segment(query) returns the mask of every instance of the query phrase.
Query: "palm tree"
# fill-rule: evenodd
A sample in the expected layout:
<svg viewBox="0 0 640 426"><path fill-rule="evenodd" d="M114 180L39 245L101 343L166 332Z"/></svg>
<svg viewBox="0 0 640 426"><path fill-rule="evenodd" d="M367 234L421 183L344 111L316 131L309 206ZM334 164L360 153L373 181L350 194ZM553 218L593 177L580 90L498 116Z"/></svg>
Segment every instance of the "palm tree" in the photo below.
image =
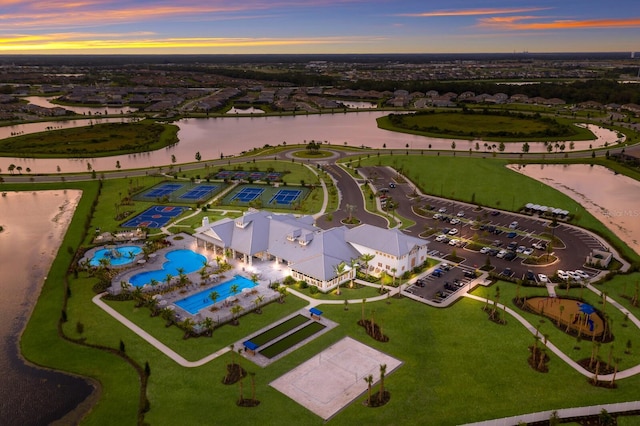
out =
<svg viewBox="0 0 640 426"><path fill-rule="evenodd" d="M153 287L157 286L159 282L155 279L151 279L149 284Z"/></svg>
<svg viewBox="0 0 640 426"><path fill-rule="evenodd" d="M211 336L215 327L215 322L209 317L205 317L201 324L207 331L207 335Z"/></svg>
<svg viewBox="0 0 640 426"><path fill-rule="evenodd" d="M369 262L375 258L375 255L371 254L364 254L360 256L360 258L365 264L365 274L368 279L369 276Z"/></svg>
<svg viewBox="0 0 640 426"><path fill-rule="evenodd" d="M392 277L392 286L396 287L395 286L395 281L396 277L395 273L397 272L397 269L394 267L390 269Z"/></svg>
<svg viewBox="0 0 640 426"><path fill-rule="evenodd" d="M378 398L378 402L382 402L384 397L384 379L387 367L386 364L381 364L380 367L380 386Z"/></svg>
<svg viewBox="0 0 640 426"><path fill-rule="evenodd" d="M136 303L135 302L135 307L141 307L144 301L144 296L142 290L142 288L136 286L134 290L130 293L133 299Z"/></svg>
<svg viewBox="0 0 640 426"><path fill-rule="evenodd" d="M187 317L182 323L182 327L184 328L185 332L184 336L182 337L185 339L189 337L193 334L194 326L194 322L191 318Z"/></svg>
<svg viewBox="0 0 640 426"><path fill-rule="evenodd" d="M230 286L230 290L234 297L239 291L239 286L237 284L233 284Z"/></svg>
<svg viewBox="0 0 640 426"><path fill-rule="evenodd" d="M284 299L288 292L286 286L280 286L279 288L278 286L278 291L280 294L280 302L283 303L284 303Z"/></svg>
<svg viewBox="0 0 640 426"><path fill-rule="evenodd" d="M256 304L256 310L255 308L256 313L261 313L261 309L259 307L262 302L264 298L264 296L262 295L258 295L254 301L255 306Z"/></svg>
<svg viewBox="0 0 640 426"><path fill-rule="evenodd" d="M219 293L215 291L211 291L213 292L209 293L209 298L212 300L214 305L215 305L216 301L219 296Z"/></svg>
<svg viewBox="0 0 640 426"><path fill-rule="evenodd" d="M255 273L253 273L250 278L253 283L256 284L258 283L259 279L259 274Z"/></svg>
<svg viewBox="0 0 640 426"><path fill-rule="evenodd" d="M173 278L172 274L168 273L167 273L165 277L165 281L168 287L169 285L170 287L171 281Z"/></svg>
<svg viewBox="0 0 640 426"><path fill-rule="evenodd" d="M367 405L371 406L371 396L373 379L373 375L369 374L369 375L364 378L364 379L367 383L368 394L367 401Z"/></svg>
<svg viewBox="0 0 640 426"><path fill-rule="evenodd" d="M350 288L353 288L354 279L356 276L355 270L358 265L359 261L359 259L357 258L353 258L351 259L350 260L349 265L351 269L352 277L351 281Z"/></svg>
<svg viewBox="0 0 640 426"><path fill-rule="evenodd" d="M236 324L238 323L237 317L239 313L243 310L242 306L235 304L236 305L232 306L230 310L232 314L233 318L233 323Z"/></svg>
<svg viewBox="0 0 640 426"><path fill-rule="evenodd" d="M346 268L346 264L344 262L340 262L339 264L334 266L334 271L336 274L336 278L338 278L338 284L336 294L340 296L340 277L344 272Z"/></svg>
<svg viewBox="0 0 640 426"><path fill-rule="evenodd" d="M249 374L251 378L251 398L252 402L256 403L255 390L255 372L249 372Z"/></svg>

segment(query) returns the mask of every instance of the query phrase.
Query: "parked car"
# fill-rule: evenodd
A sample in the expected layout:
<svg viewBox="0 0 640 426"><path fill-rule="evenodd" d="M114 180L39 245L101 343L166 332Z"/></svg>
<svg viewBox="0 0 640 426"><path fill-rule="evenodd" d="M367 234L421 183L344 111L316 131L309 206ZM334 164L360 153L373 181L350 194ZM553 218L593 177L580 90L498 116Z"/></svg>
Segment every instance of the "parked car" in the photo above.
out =
<svg viewBox="0 0 640 426"><path fill-rule="evenodd" d="M448 231L449 236L450 235L455 235L459 233L457 232L459 232L457 228L452 228L452 229Z"/></svg>
<svg viewBox="0 0 640 426"><path fill-rule="evenodd" d="M439 213L437 213L433 215L433 219L435 220L439 220L440 219L442 215Z"/></svg>
<svg viewBox="0 0 640 426"><path fill-rule="evenodd" d="M436 236L435 241L440 242L441 242L448 237L445 236L447 235L442 234L438 234L440 235Z"/></svg>
<svg viewBox="0 0 640 426"><path fill-rule="evenodd" d="M446 207L442 207L437 211L440 213L446 213L447 209Z"/></svg>
<svg viewBox="0 0 640 426"><path fill-rule="evenodd" d="M499 211L495 211L495 210L490 213L492 217L493 216L497 216L501 213Z"/></svg>
<svg viewBox="0 0 640 426"><path fill-rule="evenodd" d="M533 272L530 270L528 270L525 274L525 279L530 281L534 281L535 280L535 276Z"/></svg>
<svg viewBox="0 0 640 426"><path fill-rule="evenodd" d="M510 251L504 256L504 259L510 261L514 260L517 256L516 252Z"/></svg>
<svg viewBox="0 0 640 426"><path fill-rule="evenodd" d="M482 254L488 254L491 249L491 247L486 246L482 248L481 248L479 252Z"/></svg>
<svg viewBox="0 0 640 426"><path fill-rule="evenodd" d="M574 273L578 275L583 279L588 279L591 277L585 271L581 270L575 270Z"/></svg>
<svg viewBox="0 0 640 426"><path fill-rule="evenodd" d="M540 250L545 250L547 246L545 242L541 241L534 243L532 245L533 248Z"/></svg>
<svg viewBox="0 0 640 426"><path fill-rule="evenodd" d="M464 272L464 276L468 278L476 278L476 275L474 271L471 271L467 270Z"/></svg>
<svg viewBox="0 0 640 426"><path fill-rule="evenodd" d="M541 283L548 283L549 281L547 275L541 273L539 274L538 275L538 281Z"/></svg>
<svg viewBox="0 0 640 426"><path fill-rule="evenodd" d="M452 225L456 225L460 223L460 220L457 218L453 218L450 220L450 224Z"/></svg>
<svg viewBox="0 0 640 426"><path fill-rule="evenodd" d="M464 217L465 214L464 211L459 211L457 214L458 217Z"/></svg>
<svg viewBox="0 0 640 426"><path fill-rule="evenodd" d="M508 277L511 277L514 273L512 269L510 268L506 268L502 271L501 275Z"/></svg>
<svg viewBox="0 0 640 426"><path fill-rule="evenodd" d="M496 257L500 258L504 258L504 256L508 253L507 250L503 250L505 249L501 250L500 250L496 256Z"/></svg>
<svg viewBox="0 0 640 426"><path fill-rule="evenodd" d="M517 233L515 232L509 232L507 235L508 238L515 238L517 235Z"/></svg>
<svg viewBox="0 0 640 426"><path fill-rule="evenodd" d="M569 278L569 276L565 271L561 270L557 270L556 273L557 277L563 280L568 280Z"/></svg>
<svg viewBox="0 0 640 426"><path fill-rule="evenodd" d="M524 255L530 256L534 252L533 248L526 248L523 252Z"/></svg>
<svg viewBox="0 0 640 426"><path fill-rule="evenodd" d="M519 253L523 253L526 248L527 247L520 245L522 246L517 247L516 252Z"/></svg>
<svg viewBox="0 0 640 426"><path fill-rule="evenodd" d="M519 224L517 221L513 221L509 226L509 229L517 229L517 228Z"/></svg>
<svg viewBox="0 0 640 426"><path fill-rule="evenodd" d="M518 246L517 242L510 242L507 247L508 250L516 250L517 246Z"/></svg>

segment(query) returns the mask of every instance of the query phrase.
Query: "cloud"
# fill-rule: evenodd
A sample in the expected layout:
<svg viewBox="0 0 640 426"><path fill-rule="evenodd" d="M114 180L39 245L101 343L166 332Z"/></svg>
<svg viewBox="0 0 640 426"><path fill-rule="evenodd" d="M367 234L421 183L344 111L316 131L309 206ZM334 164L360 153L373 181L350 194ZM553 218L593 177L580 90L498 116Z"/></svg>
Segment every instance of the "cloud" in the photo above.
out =
<svg viewBox="0 0 640 426"><path fill-rule="evenodd" d="M539 17L525 16L513 16L509 17L501 17L481 18L478 22L478 27L506 30L542 30L565 29L605 28L625 28L640 27L640 18L614 19L576 20L560 20L529 22L536 19L540 19Z"/></svg>
<svg viewBox="0 0 640 426"><path fill-rule="evenodd" d="M466 16L479 16L486 15L507 14L531 12L551 9L550 8L534 7L528 8L504 8L482 9L443 10L410 14L400 14L395 16L418 17L433 17Z"/></svg>
<svg viewBox="0 0 640 426"><path fill-rule="evenodd" d="M384 39L379 37L328 37L306 38L228 38L206 37L171 37L167 38L157 37L152 33L139 32L126 34L61 33L56 33L44 35L18 35L10 37L0 37L0 50L6 51L17 51L36 50L41 51L102 49L106 50L115 49L146 49L187 48L226 48L278 46L315 45L336 45L354 43L378 43Z"/></svg>

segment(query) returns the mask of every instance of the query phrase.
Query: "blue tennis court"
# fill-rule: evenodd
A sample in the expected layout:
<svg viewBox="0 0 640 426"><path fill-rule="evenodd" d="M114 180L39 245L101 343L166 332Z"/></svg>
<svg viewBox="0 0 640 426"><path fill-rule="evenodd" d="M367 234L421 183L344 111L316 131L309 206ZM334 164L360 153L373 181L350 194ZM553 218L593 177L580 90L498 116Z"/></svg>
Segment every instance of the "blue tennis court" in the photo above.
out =
<svg viewBox="0 0 640 426"><path fill-rule="evenodd" d="M275 200L275 203L280 204L292 204L299 197L302 192L301 190L281 189L273 196L269 202L271 205Z"/></svg>
<svg viewBox="0 0 640 426"><path fill-rule="evenodd" d="M184 186L181 184L172 184L166 183L159 186L153 188L147 192L143 194L144 197L157 198L163 197L168 195L178 190Z"/></svg>
<svg viewBox="0 0 640 426"><path fill-rule="evenodd" d="M231 198L231 201L237 200L241 202L250 202L254 200L260 196L265 190L261 188L251 187L245 187Z"/></svg>
<svg viewBox="0 0 640 426"><path fill-rule="evenodd" d="M185 207L169 206L161 206L157 205L151 207L123 224L122 227L136 227L157 228L161 228L171 221L171 219L178 216L186 209Z"/></svg>
<svg viewBox="0 0 640 426"><path fill-rule="evenodd" d="M196 200L205 198L219 187L215 185L198 185L187 192L178 197L182 199Z"/></svg>

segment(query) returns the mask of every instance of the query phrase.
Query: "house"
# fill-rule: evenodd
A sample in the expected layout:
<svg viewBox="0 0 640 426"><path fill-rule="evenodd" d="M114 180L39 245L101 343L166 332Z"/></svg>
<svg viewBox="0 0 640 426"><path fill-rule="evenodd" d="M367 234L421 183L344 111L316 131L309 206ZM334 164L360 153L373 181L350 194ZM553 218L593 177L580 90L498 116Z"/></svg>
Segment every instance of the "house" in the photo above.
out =
<svg viewBox="0 0 640 426"><path fill-rule="evenodd" d="M369 225L361 225L351 229L344 226L324 230L316 227L312 216L295 217L289 214L277 214L266 211L250 210L237 219L224 218L210 224L204 223L194 235L198 246L212 251L216 254L240 260L248 265L252 265L255 259L283 264L288 267L293 278L304 281L326 292L356 277L356 266L363 255L369 255L369 273L373 275L387 274L399 276L426 261L428 241L408 236L397 230L384 229Z"/></svg>

